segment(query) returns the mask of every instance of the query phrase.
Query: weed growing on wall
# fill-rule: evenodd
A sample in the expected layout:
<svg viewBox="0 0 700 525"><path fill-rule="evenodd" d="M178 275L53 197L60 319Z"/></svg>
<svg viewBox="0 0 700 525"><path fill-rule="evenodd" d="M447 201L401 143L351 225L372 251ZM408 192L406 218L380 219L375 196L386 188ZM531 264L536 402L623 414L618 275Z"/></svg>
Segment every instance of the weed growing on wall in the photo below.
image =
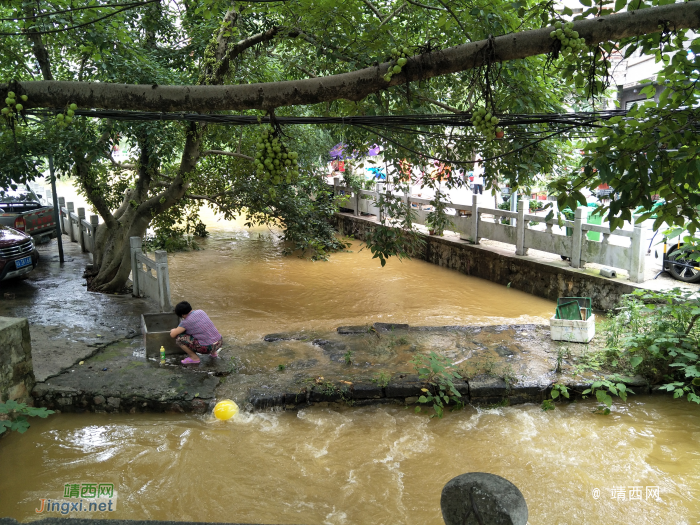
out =
<svg viewBox="0 0 700 525"><path fill-rule="evenodd" d="M28 407L25 403L19 403L13 400L9 400L4 403L0 402L0 414L5 414L8 419L0 419L0 435L8 430L23 433L30 427L27 417L38 417L45 418L49 415L54 413L54 411L43 408Z"/></svg>
<svg viewBox="0 0 700 525"><path fill-rule="evenodd" d="M434 411L431 417L443 418L445 406L451 403L461 404L461 395L455 387L454 380L462 378L450 360L431 351L429 355L417 354L411 361L421 380L427 384L427 388L421 390L425 393L419 397L418 402L424 404L431 404ZM421 407L417 406L415 410L417 414L421 411Z"/></svg>

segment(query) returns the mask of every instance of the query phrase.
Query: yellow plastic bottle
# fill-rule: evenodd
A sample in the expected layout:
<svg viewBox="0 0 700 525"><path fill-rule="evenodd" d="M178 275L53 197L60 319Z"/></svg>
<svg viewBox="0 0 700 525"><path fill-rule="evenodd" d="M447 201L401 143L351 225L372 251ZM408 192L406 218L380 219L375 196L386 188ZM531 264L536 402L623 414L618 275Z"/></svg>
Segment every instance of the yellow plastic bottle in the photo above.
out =
<svg viewBox="0 0 700 525"><path fill-rule="evenodd" d="M161 346L160 351L160 362L161 364L165 364L165 351L164 346Z"/></svg>

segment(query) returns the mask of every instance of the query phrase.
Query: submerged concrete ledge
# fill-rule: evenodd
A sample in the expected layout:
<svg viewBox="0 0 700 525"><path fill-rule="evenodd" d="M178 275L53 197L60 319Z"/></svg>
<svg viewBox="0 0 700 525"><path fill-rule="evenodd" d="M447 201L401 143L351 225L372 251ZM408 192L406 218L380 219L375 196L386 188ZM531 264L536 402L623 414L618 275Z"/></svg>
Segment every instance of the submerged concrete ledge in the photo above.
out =
<svg viewBox="0 0 700 525"><path fill-rule="evenodd" d="M631 283L610 279L587 273L581 269L563 267L544 261L535 260L526 256L518 256L488 247L472 244L463 240L433 236L426 236L426 244L422 253L417 254L416 258L472 276L478 277L540 297L554 301L563 296L591 297L594 309L609 311L616 307L622 295L631 293L639 287ZM336 228L345 235L364 240L367 234L379 225L373 217L364 217L343 213L336 213L334 219Z"/></svg>

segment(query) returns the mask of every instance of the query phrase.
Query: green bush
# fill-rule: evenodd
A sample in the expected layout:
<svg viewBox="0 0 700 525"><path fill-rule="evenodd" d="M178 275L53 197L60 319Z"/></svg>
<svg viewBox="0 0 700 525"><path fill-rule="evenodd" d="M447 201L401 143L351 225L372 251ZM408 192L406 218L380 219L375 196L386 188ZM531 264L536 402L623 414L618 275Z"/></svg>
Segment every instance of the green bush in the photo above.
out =
<svg viewBox="0 0 700 525"><path fill-rule="evenodd" d="M652 384L662 384L661 389L674 392L674 398L683 397L700 404L700 398L695 391L700 385L700 377L698 348L700 341L700 327L697 322L700 317L700 299L691 292L675 289L671 291L659 292L637 290L632 294L623 297L621 309L609 319L606 329L606 357L611 365L643 376Z"/></svg>
<svg viewBox="0 0 700 525"><path fill-rule="evenodd" d="M30 426L26 416L46 418L49 415L54 413L54 411L43 408L28 407L25 403L19 403L13 400L9 400L4 403L0 402L0 414L6 414L8 419L0 420L0 435L8 430L24 433Z"/></svg>

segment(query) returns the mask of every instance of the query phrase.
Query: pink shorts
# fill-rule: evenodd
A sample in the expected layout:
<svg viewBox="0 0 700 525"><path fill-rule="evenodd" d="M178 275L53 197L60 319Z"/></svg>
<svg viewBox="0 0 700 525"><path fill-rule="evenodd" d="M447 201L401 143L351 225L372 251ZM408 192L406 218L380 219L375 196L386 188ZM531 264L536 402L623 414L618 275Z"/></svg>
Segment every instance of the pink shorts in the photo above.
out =
<svg viewBox="0 0 700 525"><path fill-rule="evenodd" d="M199 341L190 335L186 334L181 334L176 337L176 343L185 346L196 353L205 354L216 354L222 345L222 339L210 345L205 346L201 345Z"/></svg>

